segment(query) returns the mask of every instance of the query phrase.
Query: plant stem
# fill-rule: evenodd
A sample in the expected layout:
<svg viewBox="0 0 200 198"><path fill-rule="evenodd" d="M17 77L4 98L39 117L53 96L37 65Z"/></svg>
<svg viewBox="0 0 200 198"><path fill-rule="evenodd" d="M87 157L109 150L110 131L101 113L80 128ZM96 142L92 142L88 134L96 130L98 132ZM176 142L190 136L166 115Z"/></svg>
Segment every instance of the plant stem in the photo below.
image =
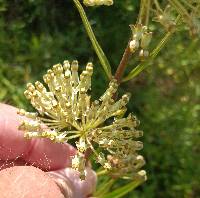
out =
<svg viewBox="0 0 200 198"><path fill-rule="evenodd" d="M133 190L144 182L146 180L141 179L139 180L135 180L121 187L120 187L117 189L105 195L104 195L101 197L99 198L120 198L125 196L123 195L125 195Z"/></svg>
<svg viewBox="0 0 200 198"><path fill-rule="evenodd" d="M154 0L154 4L155 4L157 11L158 9L160 13L163 13L163 11L160 6L158 1L156 0Z"/></svg>
<svg viewBox="0 0 200 198"><path fill-rule="evenodd" d="M116 180L110 179L108 181L101 183L97 190L94 194L94 196L99 198L104 196L107 192L109 192L111 188L115 181Z"/></svg>
<svg viewBox="0 0 200 198"><path fill-rule="evenodd" d="M102 170L96 173L98 177L99 176L104 175L108 173L108 171L104 169L105 170Z"/></svg>
<svg viewBox="0 0 200 198"><path fill-rule="evenodd" d="M137 21L138 24L143 24L143 22L145 14L145 0L141 0L140 7L140 9Z"/></svg>
<svg viewBox="0 0 200 198"><path fill-rule="evenodd" d="M145 21L144 25L147 26L148 26L149 22L149 18L151 3L152 3L151 0L147 0L146 5L146 12Z"/></svg>
<svg viewBox="0 0 200 198"><path fill-rule="evenodd" d="M131 55L131 52L129 46L129 41L128 44L125 50L119 65L115 74L115 78L117 81L119 85L121 82L122 77L123 75L128 62Z"/></svg>
<svg viewBox="0 0 200 198"><path fill-rule="evenodd" d="M92 153L92 152L91 148L87 148L85 152L86 165L87 164L89 163L89 158Z"/></svg>
<svg viewBox="0 0 200 198"><path fill-rule="evenodd" d="M194 10L196 9L193 5L188 2L188 0L182 0L183 3L190 8Z"/></svg>
<svg viewBox="0 0 200 198"><path fill-rule="evenodd" d="M114 76L118 83L119 85L121 82L121 80L123 76L125 69L132 54L130 50L129 45L130 39L128 43L128 44L125 50L119 65L115 74L115 76ZM151 0L141 0L140 6L140 10L139 15L137 21L138 24L143 24L147 26L149 22L149 15L151 3Z"/></svg>
<svg viewBox="0 0 200 198"><path fill-rule="evenodd" d="M98 42L95 36L90 24L88 20L85 12L79 0L73 0L78 10L82 20L87 33L90 40L97 55L105 72L109 79L111 79L112 75L111 71L111 67L107 58Z"/></svg>
<svg viewBox="0 0 200 198"><path fill-rule="evenodd" d="M140 7L140 9L137 21L138 24L142 24L146 26L148 25L149 21L149 15L151 3L151 0L141 0Z"/></svg>
<svg viewBox="0 0 200 198"><path fill-rule="evenodd" d="M191 18L189 14L185 8L179 1L175 0L168 0L171 5L175 7L176 11L187 21L188 21L192 20L189 18Z"/></svg>

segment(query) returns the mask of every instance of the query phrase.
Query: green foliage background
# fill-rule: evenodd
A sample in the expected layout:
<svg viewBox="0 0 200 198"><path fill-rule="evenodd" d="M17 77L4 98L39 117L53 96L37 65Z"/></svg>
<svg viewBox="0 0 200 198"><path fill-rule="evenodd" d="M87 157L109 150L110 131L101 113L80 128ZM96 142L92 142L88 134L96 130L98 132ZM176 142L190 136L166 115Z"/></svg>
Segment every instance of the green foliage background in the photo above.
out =
<svg viewBox="0 0 200 198"><path fill-rule="evenodd" d="M145 168L148 174L148 181L136 190L125 197L164 198L174 197L195 198L200 196L200 126L199 122L200 114L200 58L199 39L190 38L187 31L181 30L172 39L167 46L153 62L149 68L133 80L122 85L120 92L130 91L133 96L129 104L129 110L134 112L141 121L140 128L144 130L144 148L143 153L147 162ZM93 77L93 97L96 98L102 94L107 85L106 78L85 31L78 13L71 0L50 0L46 1L40 0L29 0L25 1L19 0L12 1L0 0L0 101L12 105L23 108L31 108L23 95L26 83L41 79L44 72L54 64L68 60L78 59L82 68L87 61L93 61L95 65L95 73ZM129 25L135 22L139 8L138 1L130 0L119 0L111 7L86 8L87 14L98 39L110 61L114 72L120 60L130 34ZM154 32L152 47L156 44L163 33L162 27L153 23L152 28ZM129 69L133 68L131 63Z"/></svg>

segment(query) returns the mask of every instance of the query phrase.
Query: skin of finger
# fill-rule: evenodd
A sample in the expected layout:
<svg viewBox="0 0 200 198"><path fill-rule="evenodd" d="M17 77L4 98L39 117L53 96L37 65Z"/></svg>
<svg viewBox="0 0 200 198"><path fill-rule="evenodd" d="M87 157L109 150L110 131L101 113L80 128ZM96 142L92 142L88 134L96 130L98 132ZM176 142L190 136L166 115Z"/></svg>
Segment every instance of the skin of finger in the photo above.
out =
<svg viewBox="0 0 200 198"><path fill-rule="evenodd" d="M72 146L68 144L54 143L47 139L37 139L32 145L31 149L29 151L24 157L25 161L46 171L53 170L61 169L70 166L72 157L73 156L75 155L76 151Z"/></svg>
<svg viewBox="0 0 200 198"><path fill-rule="evenodd" d="M67 168L55 171L50 172L48 173L56 182L63 190L64 191L66 190L67 192L63 194L69 193L68 192L68 187L66 186L71 186L72 192L71 197L74 198L84 198L89 196L92 195L95 190L97 181L97 177L96 174L91 168L87 167L85 171L86 175L85 181L80 179L80 174L79 172L74 170L71 168Z"/></svg>
<svg viewBox="0 0 200 198"><path fill-rule="evenodd" d="M4 161L5 160L0 160L0 171L6 168L9 168L15 166L23 166L27 163L21 158L19 158L17 159L13 161L14 160L10 160Z"/></svg>
<svg viewBox="0 0 200 198"><path fill-rule="evenodd" d="M16 129L18 128L21 118L16 114L17 109L11 106L6 105L4 104L0 104L0 159L3 160L8 160L16 158L18 156L22 155L28 149L30 142L26 140L24 140L23 135L24 134Z"/></svg>
<svg viewBox="0 0 200 198"><path fill-rule="evenodd" d="M73 155L77 152L73 147L68 144L62 144L54 143L49 140L45 139L37 139L25 140L23 136L23 132L18 130L18 127L23 119L21 116L17 115L17 108L4 104L0 104L0 160L11 160L16 158L20 156L24 159L29 163L33 164L44 170L54 170L59 168L63 168L70 165L71 157Z"/></svg>
<svg viewBox="0 0 200 198"><path fill-rule="evenodd" d="M49 177L46 173L39 169L32 166L13 166L15 167L5 169L1 171L0 172L0 192L1 198L15 198L19 197L28 198L42 197L55 198L64 198L64 196L61 192L58 186L53 179Z"/></svg>

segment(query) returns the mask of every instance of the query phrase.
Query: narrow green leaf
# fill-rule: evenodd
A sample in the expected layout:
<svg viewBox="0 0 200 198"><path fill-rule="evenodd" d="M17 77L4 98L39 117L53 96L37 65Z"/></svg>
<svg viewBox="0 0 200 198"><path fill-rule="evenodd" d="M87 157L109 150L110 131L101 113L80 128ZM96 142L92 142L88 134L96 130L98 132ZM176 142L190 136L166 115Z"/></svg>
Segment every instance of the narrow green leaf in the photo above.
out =
<svg viewBox="0 0 200 198"><path fill-rule="evenodd" d="M107 193L109 194L103 196L102 198L120 198L122 197L128 193L133 190L142 183L143 183L144 180L139 180L141 181L136 180L136 181L131 182L127 184L126 185L119 188L115 190L110 193Z"/></svg>
<svg viewBox="0 0 200 198"><path fill-rule="evenodd" d="M107 58L98 42L95 36L90 24L88 20L85 12L79 0L73 0L78 10L82 20L87 33L93 46L96 53L100 61L102 66L108 77L108 78L112 78L111 67Z"/></svg>
<svg viewBox="0 0 200 198"><path fill-rule="evenodd" d="M98 188L94 195L95 197L99 197L98 198L103 196L103 195L109 191L115 180L111 179L109 179L109 180L102 183L101 184Z"/></svg>

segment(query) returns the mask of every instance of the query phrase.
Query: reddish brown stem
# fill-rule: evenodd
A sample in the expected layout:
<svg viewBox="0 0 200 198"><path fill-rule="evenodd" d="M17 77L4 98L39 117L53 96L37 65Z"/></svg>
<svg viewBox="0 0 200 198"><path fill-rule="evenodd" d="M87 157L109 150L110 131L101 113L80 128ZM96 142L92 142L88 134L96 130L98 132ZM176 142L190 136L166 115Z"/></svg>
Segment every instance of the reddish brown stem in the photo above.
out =
<svg viewBox="0 0 200 198"><path fill-rule="evenodd" d="M92 153L92 150L89 148L87 148L85 152L86 165L89 165L90 161L89 163L89 158Z"/></svg>
<svg viewBox="0 0 200 198"><path fill-rule="evenodd" d="M122 77L124 73L124 71L126 67L130 57L131 56L131 52L129 46L129 41L128 44L125 50L122 58L115 74L115 78L117 81L119 85L121 82Z"/></svg>

